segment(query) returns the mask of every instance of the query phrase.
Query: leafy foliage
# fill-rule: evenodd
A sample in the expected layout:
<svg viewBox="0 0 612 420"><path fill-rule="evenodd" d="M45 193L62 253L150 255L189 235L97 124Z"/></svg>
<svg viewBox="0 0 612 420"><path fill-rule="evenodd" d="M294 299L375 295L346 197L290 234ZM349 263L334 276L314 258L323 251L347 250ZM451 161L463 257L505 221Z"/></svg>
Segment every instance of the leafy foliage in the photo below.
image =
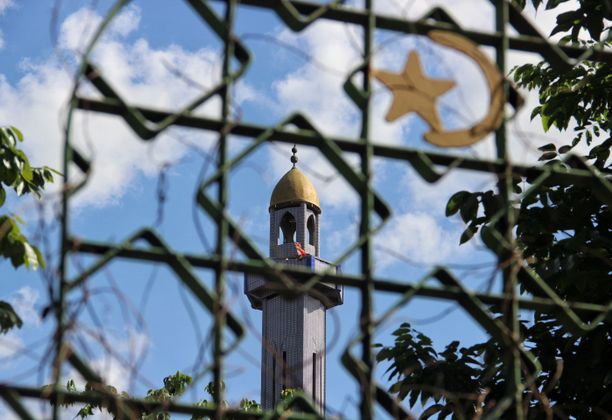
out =
<svg viewBox="0 0 612 420"><path fill-rule="evenodd" d="M248 412L260 412L262 409L261 404L260 404L255 400L251 400L244 398L240 401L240 408L245 411Z"/></svg>
<svg viewBox="0 0 612 420"><path fill-rule="evenodd" d="M175 374L164 378L163 382L164 386L158 389L149 390L145 399L145 401L163 402L169 402L181 396L192 382L192 378L190 376L178 371ZM143 413L141 418L144 420L165 420L170 418L169 414L165 412L155 412L151 413Z"/></svg>
<svg viewBox="0 0 612 420"><path fill-rule="evenodd" d="M612 18L612 6L609 0L578 0L576 9L559 14L556 19L556 25L552 30L550 34L551 36L557 33L565 33L564 41L578 42L581 31L586 31L591 38L590 43L592 44L600 40L605 32L609 31L607 24ZM547 10L554 9L561 4L569 2L569 0L530 0L537 10L543 4ZM521 8L525 8L526 0L513 0L513 2Z"/></svg>
<svg viewBox="0 0 612 420"><path fill-rule="evenodd" d="M28 242L27 238L23 235L18 224L23 222L16 216L8 216L4 215L0 217L0 257L10 259L12 265L16 268L24 264L27 268L36 270L40 266L44 267L44 259L38 248Z"/></svg>
<svg viewBox="0 0 612 420"><path fill-rule="evenodd" d="M37 168L31 166L29 160L24 151L17 147L19 143L23 141L23 135L16 127L0 127L0 207L4 202L6 187L14 189L18 196L21 196L28 193L32 193L39 199L46 183L54 180L53 174L59 174L58 172L46 166Z"/></svg>
<svg viewBox="0 0 612 420"><path fill-rule="evenodd" d="M281 389L281 397L280 395L281 401L290 399L291 398L295 396L299 390L295 388L285 388Z"/></svg>
<svg viewBox="0 0 612 420"><path fill-rule="evenodd" d="M442 419L452 414L454 418L471 418L486 407L492 407L504 397L506 381L502 364L504 348L494 339L469 347L460 347L459 341L452 341L440 354L434 350L428 337L412 329L409 324L404 323L393 333L396 337L394 345L382 348L377 355L377 360L391 362L387 371L390 380L397 379L389 389L401 399L407 399L412 408L419 400L428 415L437 414ZM554 317L540 314L534 323L521 322L521 331L525 345L542 364L543 372L525 392L525 397L530 403L530 418L535 418L549 411L548 401L554 402L553 408L579 418L601 417L601 413L610 411L610 386L612 382L612 371L609 367L612 354L609 329L599 328L579 340L567 333ZM524 383L529 384L533 378L523 377ZM544 393L548 400L540 398Z"/></svg>
<svg viewBox="0 0 612 420"><path fill-rule="evenodd" d="M0 333L4 334L13 328L21 328L23 323L21 319L10 304L4 301L0 301Z"/></svg>
<svg viewBox="0 0 612 420"><path fill-rule="evenodd" d="M404 323L393 333L395 341L393 346L382 347L377 356L377 361L389 361L390 365L387 371L390 380L398 379L390 388L390 392L396 393L399 399L407 399L411 408L420 400L421 405L425 405L430 399L434 402L426 411L428 416L438 413L439 418L444 418L452 413L457 413L461 418L472 417L478 408L478 402L483 389L497 388L496 384L499 380L501 361L494 342L489 342L466 348L460 347L460 341L454 341L447 345L444 351L439 353L435 351L429 338L411 327L409 323ZM489 396L498 394L489 392Z"/></svg>
<svg viewBox="0 0 612 420"><path fill-rule="evenodd" d="M178 371L174 374L166 377L162 380L164 385L160 388L148 390L145 401L166 403L171 402L181 397L192 383L193 381L192 377ZM152 412L142 412L138 418L142 420L169 420L171 417L169 413L165 411L156 411ZM104 410L103 406L92 404L86 404L79 411L77 415L79 418L84 419L96 414L96 410ZM255 413L261 411L261 405L254 400L242 399L239 405L240 409L246 412ZM130 395L124 392L118 394L117 390L111 386L106 386L102 391L121 398L130 398ZM214 408L216 404L211 400L203 399L194 404L199 407ZM210 382L203 388L212 400L214 394L214 383ZM83 392L100 391L99 386L95 386L87 383ZM72 380L67 383L67 390L75 392L78 392ZM191 420L203 420L208 419L208 417L194 415ZM223 401L223 407L229 407L228 401ZM224 418L231 420L232 417L226 416ZM287 398L294 394L290 393L290 395L282 398ZM111 414L113 413L107 409Z"/></svg>
<svg viewBox="0 0 612 420"><path fill-rule="evenodd" d="M12 188L19 197L32 192L39 199L45 183L54 181L53 175L55 171L47 167L35 168L31 166L25 153L17 147L18 143L23 141L23 134L14 127L0 127L0 207L4 204L6 197L6 188ZM38 249L29 242L19 229L19 225L24 223L17 215L0 215L0 256L9 259L15 268L24 265L28 268L36 269L40 266L44 266L44 261Z"/></svg>
<svg viewBox="0 0 612 420"><path fill-rule="evenodd" d="M459 341L454 341L448 345L444 351L438 354L433 348L431 340L423 334L411 328L410 324L404 323L393 333L396 342L390 347L383 347L377 354L377 361L390 360L391 364L387 371L390 380L396 378L400 379L390 387L390 391L397 394L398 398L403 399L408 398L410 407L414 406L420 398L422 404L432 397L440 412L459 410L464 411L470 408L472 401L461 397L445 405L437 404L447 392L458 392L465 395L478 393L480 383L477 379L479 371L471 365L480 367L481 363L475 359L481 352L479 348L459 349Z"/></svg>
<svg viewBox="0 0 612 420"><path fill-rule="evenodd" d="M612 273L612 217L609 198L587 186L552 182L534 184L534 178L515 178L512 183L518 201L507 211L498 191L459 191L448 200L446 216L458 214L467 226L459 242L468 242L479 232L482 240L493 252L499 252L491 239L492 232L501 227L504 211L514 212L516 238L523 264L529 266L563 299L607 305L612 299L610 280ZM581 418L602 418L612 411L612 328L608 322L602 322L592 331L580 337L573 336L556 314L535 311L531 320L521 320L521 335L524 344L542 364L542 373L534 378L523 377L526 406L529 418L549 417L554 413L560 417ZM394 382L390 390L413 406L418 400L426 407L424 418L437 413L440 417L472 417L487 407L491 407L503 397L506 380L502 368L503 348L493 340L466 348L460 348L458 342L451 342L442 353L436 353L427 337L403 324L395 333L395 343L380 350L377 360L390 362L389 377ZM544 131L554 126L561 130L573 128L574 136L569 144L547 144L539 148L541 162L561 168L583 168L585 164L609 179L610 169L611 126L609 112L612 95L612 72L609 64L585 61L566 72L561 72L547 63L529 64L515 68L512 73L518 86L539 92L539 105L532 111L532 118L541 117ZM609 1L580 0L576 10L559 14L553 32L566 34L564 41L590 46L597 44L611 46L607 40L612 7ZM566 0L531 0L534 5L553 9ZM526 187L531 188L528 195L518 196ZM521 293L526 293L526 285L519 283ZM525 0L514 2L524 6ZM571 154L583 150L582 155Z"/></svg>
<svg viewBox="0 0 612 420"><path fill-rule="evenodd" d="M13 189L18 196L32 193L39 199L46 183L54 181L53 173L58 173L49 167L32 167L24 151L17 147L19 143L23 141L23 134L16 127L0 127L0 208L5 204L7 189ZM30 243L20 230L19 225L24 223L17 215L0 215L0 258L9 259L16 269L24 264L26 268L35 270L44 265L44 259L38 248ZM20 328L22 324L21 320L8 302L0 301L0 333L5 333L14 328Z"/></svg>

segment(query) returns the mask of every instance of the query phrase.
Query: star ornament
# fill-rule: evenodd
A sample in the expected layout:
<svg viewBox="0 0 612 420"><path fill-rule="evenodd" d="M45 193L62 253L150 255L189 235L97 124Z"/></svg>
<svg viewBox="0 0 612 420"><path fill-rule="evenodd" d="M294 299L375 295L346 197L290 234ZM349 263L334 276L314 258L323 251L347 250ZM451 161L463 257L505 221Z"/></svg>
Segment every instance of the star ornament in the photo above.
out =
<svg viewBox="0 0 612 420"><path fill-rule="evenodd" d="M412 51L408 57L403 70L398 74L380 70L373 70L372 75L386 86L393 93L393 101L385 118L389 123L411 112L415 112L428 123L432 131L439 132L443 131L442 125L436 107L437 98L455 86L455 82L448 80L430 79L424 74L417 51Z"/></svg>

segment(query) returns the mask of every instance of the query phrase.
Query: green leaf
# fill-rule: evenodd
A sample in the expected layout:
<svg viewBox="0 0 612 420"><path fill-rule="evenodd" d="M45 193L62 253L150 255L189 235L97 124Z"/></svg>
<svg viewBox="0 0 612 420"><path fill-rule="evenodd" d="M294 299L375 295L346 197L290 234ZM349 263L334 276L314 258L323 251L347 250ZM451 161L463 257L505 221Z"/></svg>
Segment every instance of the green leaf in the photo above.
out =
<svg viewBox="0 0 612 420"><path fill-rule="evenodd" d="M26 267L33 270L37 270L39 267L39 261L38 256L39 258L40 252L35 251L35 248L26 241L23 242L24 252L24 262Z"/></svg>
<svg viewBox="0 0 612 420"><path fill-rule="evenodd" d="M541 106L538 106L533 109L530 116L530 120L532 120L537 116L541 114Z"/></svg>
<svg viewBox="0 0 612 420"><path fill-rule="evenodd" d="M552 151L556 151L556 145L552 144L554 143L549 143L538 148L539 151L547 152Z"/></svg>
<svg viewBox="0 0 612 420"><path fill-rule="evenodd" d="M24 179L28 181L32 181L33 175L32 167L30 166L29 161L30 160L24 160L23 163L22 173L21 174Z"/></svg>
<svg viewBox="0 0 612 420"><path fill-rule="evenodd" d="M192 377L181 372L177 371L175 374L164 378L164 388L170 396L178 396L182 395L185 391L186 387L192 383Z"/></svg>
<svg viewBox="0 0 612 420"><path fill-rule="evenodd" d="M493 252L498 255L504 250L503 238L497 229L493 227L485 225L481 229L480 235L481 239L486 246Z"/></svg>
<svg viewBox="0 0 612 420"><path fill-rule="evenodd" d="M15 127L14 126L10 126L10 129L19 141L23 141L24 139L24 137L21 131Z"/></svg>
<svg viewBox="0 0 612 420"><path fill-rule="evenodd" d="M87 404L78 411L77 416L83 419L94 415L94 408L91 404Z"/></svg>
<svg viewBox="0 0 612 420"><path fill-rule="evenodd" d="M43 171L43 175L44 179L48 182L52 182L54 181L53 174L48 168L44 168Z"/></svg>
<svg viewBox="0 0 612 420"><path fill-rule="evenodd" d="M70 392L77 392L76 384L75 383L73 379L69 379L66 385L66 390Z"/></svg>
<svg viewBox="0 0 612 420"><path fill-rule="evenodd" d="M12 133L9 128L4 127L0 127L0 133L2 136L2 143L4 143L8 148L13 147L16 145L16 141L14 140L18 137Z"/></svg>
<svg viewBox="0 0 612 420"><path fill-rule="evenodd" d="M545 9L548 10L552 9L556 7L561 3L566 1L568 0L548 0L546 4Z"/></svg>
<svg viewBox="0 0 612 420"><path fill-rule="evenodd" d="M467 197L472 194L467 191L460 191L451 196L447 204L445 213L447 217L448 217L456 213L459 209L463 202Z"/></svg>
<svg viewBox="0 0 612 420"><path fill-rule="evenodd" d="M14 328L21 328L23 324L22 320L17 314L9 303L4 301L0 301L0 333L3 334Z"/></svg>
<svg viewBox="0 0 612 420"><path fill-rule="evenodd" d="M550 126L550 121L551 117L550 116L543 113L541 115L542 126L545 132L546 132L549 130Z"/></svg>
<svg viewBox="0 0 612 420"><path fill-rule="evenodd" d="M43 269L46 268L46 264L43 256L41 252L36 246L32 246L36 254L38 261L39 264Z"/></svg>
<svg viewBox="0 0 612 420"><path fill-rule="evenodd" d="M460 238L460 244L462 244L466 242L472 238L476 232L477 232L478 228L474 223L470 223L466 229L465 229Z"/></svg>
<svg viewBox="0 0 612 420"><path fill-rule="evenodd" d="M1 184L0 187L0 207L4 204L6 197L6 192L2 186Z"/></svg>
<svg viewBox="0 0 612 420"><path fill-rule="evenodd" d="M572 149L572 146L566 145L564 146L563 146L558 149L558 153L560 154L564 154L568 152Z"/></svg>
<svg viewBox="0 0 612 420"><path fill-rule="evenodd" d="M603 21L599 14L591 14L586 18L585 23L587 29L589 33L594 40L599 41L601 34L603 30Z"/></svg>
<svg viewBox="0 0 612 420"><path fill-rule="evenodd" d="M539 161L547 161L553 159L557 157L557 153L555 152L545 152L547 153L543 153L538 160Z"/></svg>
<svg viewBox="0 0 612 420"><path fill-rule="evenodd" d="M460 208L460 213L462 220L466 223L476 218L477 213L478 209L478 200L475 194L470 194L463 202Z"/></svg>
<svg viewBox="0 0 612 420"><path fill-rule="evenodd" d="M15 190L18 196L24 195L23 194L26 188L26 185L24 181L19 181L15 187Z"/></svg>
<svg viewBox="0 0 612 420"><path fill-rule="evenodd" d="M418 399L420 391L416 390L412 390L411 393L409 401L409 405L411 409L415 404Z"/></svg>
<svg viewBox="0 0 612 420"><path fill-rule="evenodd" d="M575 11L570 11L559 14L556 19L557 24L566 23L570 22L570 24L581 17L582 15L579 11L573 10Z"/></svg>

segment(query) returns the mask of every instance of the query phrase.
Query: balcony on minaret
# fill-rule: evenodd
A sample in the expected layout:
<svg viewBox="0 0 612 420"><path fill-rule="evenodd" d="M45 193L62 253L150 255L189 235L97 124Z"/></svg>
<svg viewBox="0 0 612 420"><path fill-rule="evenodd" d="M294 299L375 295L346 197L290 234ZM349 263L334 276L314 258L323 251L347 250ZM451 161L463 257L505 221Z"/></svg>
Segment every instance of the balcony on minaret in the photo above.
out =
<svg viewBox="0 0 612 420"><path fill-rule="evenodd" d="M252 308L261 310L263 300L279 293L279 287L282 288L282 284L274 283L260 275L248 273L246 273L244 280L244 290L251 304ZM274 262L289 266L308 270L317 273L324 273L335 274L340 271L340 267L334 265L329 262L309 254L299 259L294 245L292 252L289 248L288 254L295 254L287 258L271 258ZM343 304L343 286L323 282L316 284L315 291L310 295L322 301L326 309Z"/></svg>

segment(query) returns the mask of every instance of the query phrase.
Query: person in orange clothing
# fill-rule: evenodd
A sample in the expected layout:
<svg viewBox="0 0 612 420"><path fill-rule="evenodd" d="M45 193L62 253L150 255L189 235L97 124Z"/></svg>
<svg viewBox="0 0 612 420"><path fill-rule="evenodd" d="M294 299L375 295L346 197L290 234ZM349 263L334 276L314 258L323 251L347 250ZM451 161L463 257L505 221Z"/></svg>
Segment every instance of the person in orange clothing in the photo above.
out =
<svg viewBox="0 0 612 420"><path fill-rule="evenodd" d="M298 256L298 259L301 259L309 255L302 247L300 242L295 242L295 245Z"/></svg>

